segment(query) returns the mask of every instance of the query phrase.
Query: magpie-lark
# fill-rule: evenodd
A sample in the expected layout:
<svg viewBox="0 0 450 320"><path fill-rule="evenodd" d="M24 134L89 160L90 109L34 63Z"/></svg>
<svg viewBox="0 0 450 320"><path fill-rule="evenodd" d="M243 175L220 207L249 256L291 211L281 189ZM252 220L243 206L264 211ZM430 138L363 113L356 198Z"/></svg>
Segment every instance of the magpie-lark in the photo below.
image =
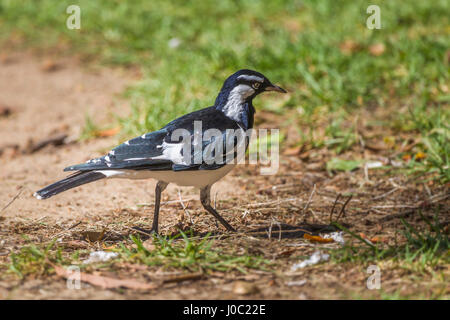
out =
<svg viewBox="0 0 450 320"><path fill-rule="evenodd" d="M158 232L158 220L161 194L170 182L182 186L192 186L201 189L200 197L203 207L217 219L228 231L235 231L217 212L211 205L210 190L212 185L232 170L236 163L236 149L239 143L233 136L231 141L228 135L229 130L240 130L247 131L253 127L255 110L252 104L253 98L265 91L287 92L280 87L272 84L264 75L255 71L243 69L238 71L227 78L215 101L213 106L190 113L174 120L159 130L145 134L125 142L112 150L105 156L90 160L85 163L68 167L63 170L76 172L62 180L48 186L38 191L33 195L38 199L46 199L62 192L81 185L105 178L156 179L154 218L151 230L139 230L147 232ZM198 139L209 131L213 129L216 134L210 140ZM206 150L210 152L212 158L220 161L209 161L205 157ZM233 147L231 152L222 152L224 147L228 147L230 140ZM180 141L181 136L178 131L184 132L184 139ZM249 146L246 138L243 151Z"/></svg>

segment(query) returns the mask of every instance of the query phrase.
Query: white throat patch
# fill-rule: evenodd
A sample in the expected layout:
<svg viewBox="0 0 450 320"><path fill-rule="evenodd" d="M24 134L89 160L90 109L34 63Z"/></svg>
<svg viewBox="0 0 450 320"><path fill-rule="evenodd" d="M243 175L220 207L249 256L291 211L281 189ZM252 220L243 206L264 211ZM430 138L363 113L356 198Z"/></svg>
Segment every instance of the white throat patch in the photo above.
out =
<svg viewBox="0 0 450 320"><path fill-rule="evenodd" d="M222 108L225 115L232 119L236 121L240 120L239 116L243 109L243 105L246 99L250 96L256 92L251 86L244 84L240 84L231 90L227 99L226 105Z"/></svg>

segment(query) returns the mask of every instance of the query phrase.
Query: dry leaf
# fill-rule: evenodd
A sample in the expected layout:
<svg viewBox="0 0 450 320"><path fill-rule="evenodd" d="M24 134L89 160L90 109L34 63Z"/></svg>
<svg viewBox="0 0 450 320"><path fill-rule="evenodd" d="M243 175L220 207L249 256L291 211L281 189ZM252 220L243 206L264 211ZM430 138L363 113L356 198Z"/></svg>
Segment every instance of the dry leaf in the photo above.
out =
<svg viewBox="0 0 450 320"><path fill-rule="evenodd" d="M294 147L286 149L283 153L284 155L289 156L293 156L297 155L301 152L302 148L300 146L298 147Z"/></svg>
<svg viewBox="0 0 450 320"><path fill-rule="evenodd" d="M12 109L9 107L4 105L0 105L0 117L7 117L11 115L12 113Z"/></svg>
<svg viewBox="0 0 450 320"><path fill-rule="evenodd" d="M106 243L102 243L102 247L105 251L109 250L113 250L117 248L115 245L112 245L108 246L104 244Z"/></svg>
<svg viewBox="0 0 450 320"><path fill-rule="evenodd" d="M357 102L359 106L362 106L364 101L363 102L363 97L359 95L357 98Z"/></svg>
<svg viewBox="0 0 450 320"><path fill-rule="evenodd" d="M385 51L385 45L382 43L378 43L371 45L369 48L369 52L374 56L378 56L382 55Z"/></svg>
<svg viewBox="0 0 450 320"><path fill-rule="evenodd" d="M44 61L41 66L41 70L45 72L50 72L55 71L60 68L60 65L58 63L51 59L48 59Z"/></svg>
<svg viewBox="0 0 450 320"><path fill-rule="evenodd" d="M374 151L382 151L390 149L383 143L377 143L367 142L365 146L366 148L371 150Z"/></svg>
<svg viewBox="0 0 450 320"><path fill-rule="evenodd" d="M156 247L154 243L153 242L153 238L151 238L147 239L147 240L143 242L143 247L147 250L151 252L151 251L155 250Z"/></svg>
<svg viewBox="0 0 450 320"><path fill-rule="evenodd" d="M375 243L383 243L387 242L387 239L382 237L376 236L374 237L373 237L370 239L369 240L370 242Z"/></svg>
<svg viewBox="0 0 450 320"><path fill-rule="evenodd" d="M6 53L4 52L0 54L0 63L5 64L7 64L13 61L13 59Z"/></svg>
<svg viewBox="0 0 450 320"><path fill-rule="evenodd" d="M81 248L89 248L89 244L87 242L76 240L72 240L65 243L65 246L68 248L78 249Z"/></svg>
<svg viewBox="0 0 450 320"><path fill-rule="evenodd" d="M195 273L184 274L174 275L167 277L163 279L163 283L183 282L184 281L198 280L202 278L203 277L203 273L199 272Z"/></svg>
<svg viewBox="0 0 450 320"><path fill-rule="evenodd" d="M373 244L371 240L371 239L368 238L365 234L361 232L360 234L359 234L361 238L370 244Z"/></svg>
<svg viewBox="0 0 450 320"><path fill-rule="evenodd" d="M89 231L85 231L81 232L81 235L87 240L91 242L94 242L99 241L102 239L105 232L105 230L101 231L103 232Z"/></svg>
<svg viewBox="0 0 450 320"><path fill-rule="evenodd" d="M134 290L151 290L160 286L153 283L145 283L140 280L130 279L118 279L96 275L80 272L80 281L88 283L94 286L97 286L105 289L126 288ZM73 272L69 272L65 269L59 266L53 265L54 268L57 275L67 279L69 276L72 280L74 276Z"/></svg>
<svg viewBox="0 0 450 320"><path fill-rule="evenodd" d="M296 249L292 249L288 250L285 250L281 252L276 256L278 257L287 257L291 256L295 251L296 253Z"/></svg>
<svg viewBox="0 0 450 320"><path fill-rule="evenodd" d="M405 162L409 162L411 159L411 155L409 154L405 154L402 156L402 160Z"/></svg>
<svg viewBox="0 0 450 320"><path fill-rule="evenodd" d="M360 237L365 240L368 241L373 244L383 242L387 242L387 239L383 237L377 236L375 236L369 239L364 233L359 233Z"/></svg>
<svg viewBox="0 0 450 320"><path fill-rule="evenodd" d="M391 136L386 136L383 138L383 142L390 148L393 148L395 145L395 137Z"/></svg>
<svg viewBox="0 0 450 320"><path fill-rule="evenodd" d="M120 130L121 129L117 127L115 128L104 130L97 131L95 134L95 136L100 137L108 137L116 135Z"/></svg>
<svg viewBox="0 0 450 320"><path fill-rule="evenodd" d="M320 236L316 236L305 233L303 236L303 238L309 240L313 242L324 243L329 243L334 242L334 239L330 238L324 238Z"/></svg>
<svg viewBox="0 0 450 320"><path fill-rule="evenodd" d="M0 150L0 156L3 156L9 159L10 159L14 158L20 154L19 146L17 145L6 145L8 146L1 147Z"/></svg>
<svg viewBox="0 0 450 320"><path fill-rule="evenodd" d="M346 40L340 44L339 47L341 52L347 55L349 55L359 50L360 49L360 45L354 41L352 40Z"/></svg>
<svg viewBox="0 0 450 320"><path fill-rule="evenodd" d="M295 18L296 19L289 19L284 22L284 28L293 33L297 33L301 30L302 26L299 20Z"/></svg>
<svg viewBox="0 0 450 320"><path fill-rule="evenodd" d="M309 171L323 171L321 170L325 169L325 163L321 162L318 162L314 163L310 163L306 165L306 169Z"/></svg>
<svg viewBox="0 0 450 320"><path fill-rule="evenodd" d="M415 155L415 160L422 160L426 158L426 154L422 152L417 152Z"/></svg>
<svg viewBox="0 0 450 320"><path fill-rule="evenodd" d="M234 293L238 295L246 295L253 294L259 292L259 289L255 284L242 281L236 281L233 286L233 293Z"/></svg>
<svg viewBox="0 0 450 320"><path fill-rule="evenodd" d="M302 160L306 160L310 157L312 150L307 150L309 151L306 151L300 154L299 157Z"/></svg>

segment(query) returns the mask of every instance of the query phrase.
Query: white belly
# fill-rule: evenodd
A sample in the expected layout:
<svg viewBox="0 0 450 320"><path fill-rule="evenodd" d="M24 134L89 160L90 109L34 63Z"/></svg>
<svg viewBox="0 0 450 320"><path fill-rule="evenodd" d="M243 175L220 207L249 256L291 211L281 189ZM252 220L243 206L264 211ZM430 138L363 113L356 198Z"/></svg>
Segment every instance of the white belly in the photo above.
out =
<svg viewBox="0 0 450 320"><path fill-rule="evenodd" d="M226 165L219 169L215 170L203 170L181 171L176 172L174 171L158 171L142 170L138 171L134 170L98 170L107 177L110 178L142 179L147 179L151 178L168 183L174 183L180 186L191 186L201 188L210 185L224 177L227 174L234 168L235 164L230 165Z"/></svg>

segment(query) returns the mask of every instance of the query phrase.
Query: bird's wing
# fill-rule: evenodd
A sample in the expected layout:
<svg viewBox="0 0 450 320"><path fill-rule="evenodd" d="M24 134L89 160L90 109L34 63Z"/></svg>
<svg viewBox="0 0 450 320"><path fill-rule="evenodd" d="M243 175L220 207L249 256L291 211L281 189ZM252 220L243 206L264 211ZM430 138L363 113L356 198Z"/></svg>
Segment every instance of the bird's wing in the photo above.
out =
<svg viewBox="0 0 450 320"><path fill-rule="evenodd" d="M109 152L106 156L90 160L86 163L68 167L64 171L118 170L122 169L137 170L172 170L176 171L191 170L210 170L217 169L229 163L235 153L238 142L227 134L229 129L235 130L240 129L239 125L224 116L222 112L218 111L214 108L210 107L181 117L173 121L160 130L152 132L125 142ZM201 132L193 132L198 129L194 127L194 121L202 121ZM215 134L208 138L206 132L210 129L214 129ZM182 129L183 136L175 135L176 131ZM201 133L199 142L198 133Z"/></svg>
<svg viewBox="0 0 450 320"><path fill-rule="evenodd" d="M208 138L204 136L204 140L201 143L201 147L195 147L195 137L191 136L191 143L188 145L183 145L183 147L190 148L190 153L188 157L184 157L184 151L182 154L183 161L173 165L173 171L198 170L213 170L218 169L228 164L237 163L240 158L245 155L245 151L248 145L248 139L244 136L237 137L228 131L226 130L219 130L216 134Z"/></svg>
<svg viewBox="0 0 450 320"><path fill-rule="evenodd" d="M78 171L105 170L128 169L140 170L140 169L163 170L170 170L174 162L170 158L164 157L163 148L164 138L169 134L167 130L162 129L157 131L145 134L125 142L112 150L105 156L89 160L85 163L67 167L63 171Z"/></svg>

